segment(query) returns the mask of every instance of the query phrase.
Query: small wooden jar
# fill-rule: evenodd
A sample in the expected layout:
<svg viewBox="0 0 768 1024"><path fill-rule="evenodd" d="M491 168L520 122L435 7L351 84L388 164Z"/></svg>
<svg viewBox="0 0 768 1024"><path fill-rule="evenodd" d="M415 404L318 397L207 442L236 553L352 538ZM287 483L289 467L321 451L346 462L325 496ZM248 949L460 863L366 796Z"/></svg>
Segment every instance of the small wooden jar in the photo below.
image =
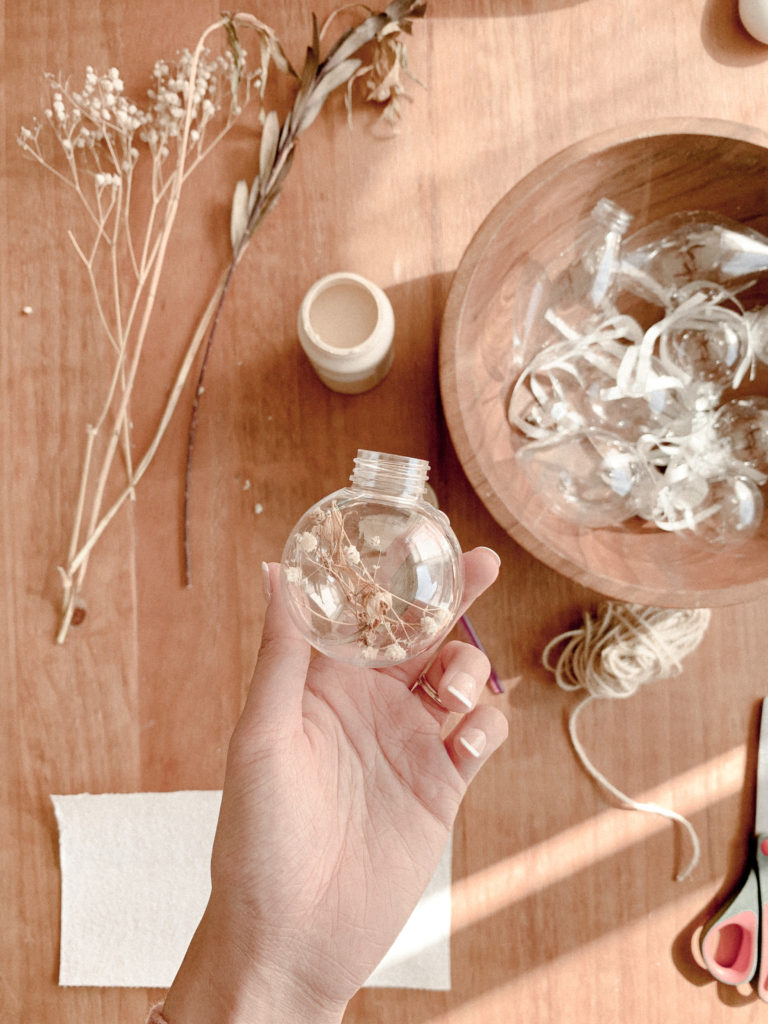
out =
<svg viewBox="0 0 768 1024"><path fill-rule="evenodd" d="M393 355L394 315L390 300L379 286L359 275L349 272L339 272L327 275L315 282L305 295L298 312L298 335L303 349L322 382L333 391L350 394L361 393L375 386L385 377L391 366Z"/></svg>

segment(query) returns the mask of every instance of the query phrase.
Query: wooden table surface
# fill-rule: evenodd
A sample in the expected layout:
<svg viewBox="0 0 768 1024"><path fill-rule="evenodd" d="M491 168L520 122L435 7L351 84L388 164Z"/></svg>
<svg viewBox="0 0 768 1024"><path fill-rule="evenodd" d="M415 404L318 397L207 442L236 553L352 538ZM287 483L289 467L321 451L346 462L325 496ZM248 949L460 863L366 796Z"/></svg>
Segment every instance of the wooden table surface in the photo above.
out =
<svg viewBox="0 0 768 1024"><path fill-rule="evenodd" d="M0 405L0 617L3 654L0 672L0 1022L6 1024L75 1024L83 1019L138 1024L157 991L57 988L60 875L50 793L219 788L228 740L252 671L264 610L259 563L279 557L288 526L312 501L344 484L358 446L429 458L434 485L463 545L490 544L503 557L500 581L471 614L507 690L494 700L509 716L510 740L470 790L455 836L451 992L365 990L350 1004L347 1021L428 1024L574 1024L748 1021L767 1013L757 999L718 987L690 957L690 934L743 864L753 796L747 740L755 735L757 701L767 689L764 649L768 611L763 601L714 611L708 634L679 677L647 688L627 702L601 702L584 715L583 741L607 776L637 798L659 800L690 816L702 839L702 860L689 881L673 881L688 849L673 825L612 807L580 768L569 745L565 720L576 699L558 690L539 663L546 640L577 622L598 597L535 561L497 526L464 477L440 408L437 363L441 316L453 273L475 230L496 201L537 164L580 138L633 121L665 116L715 117L768 128L767 51L740 30L734 0L433 0L409 47L414 83L398 135L383 141L363 112L349 129L340 97L332 100L301 142L280 202L259 230L236 273L209 368L195 456L192 521L193 586L182 587L180 524L184 447L190 390L132 504L117 516L94 553L85 585L87 616L62 645L54 643L60 591L56 567L66 555L84 436L109 365L84 274L65 237L80 214L55 178L21 158L15 135L40 110L44 70L80 76L85 65L120 67L129 88L145 82L155 60L193 43L220 8L207 0L178 5L110 0L7 0L2 23L2 169ZM237 177L254 173L254 147L245 129L220 147L184 202L134 399L137 451L146 441L146 413L153 413L228 254L228 201ZM383 285L393 302L397 324L396 363L383 385L359 398L336 395L320 384L297 345L294 317L302 295L316 277L349 268ZM303 59L313 9L323 17L332 0L264 1L251 9L273 27L296 63Z"/></svg>

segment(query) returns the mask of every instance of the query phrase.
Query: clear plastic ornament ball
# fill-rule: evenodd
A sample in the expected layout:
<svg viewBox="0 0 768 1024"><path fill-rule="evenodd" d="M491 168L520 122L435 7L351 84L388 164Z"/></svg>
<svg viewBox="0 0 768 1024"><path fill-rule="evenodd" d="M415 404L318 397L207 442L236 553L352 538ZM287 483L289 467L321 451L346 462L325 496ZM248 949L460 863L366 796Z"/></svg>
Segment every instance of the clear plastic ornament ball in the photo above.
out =
<svg viewBox="0 0 768 1024"><path fill-rule="evenodd" d="M392 666L431 649L449 632L458 616L464 581L461 549L446 515L424 499L429 464L422 460L360 449L349 484L310 507L291 532L283 552L281 571L291 617L311 644L320 652L342 661L368 667Z"/></svg>
<svg viewBox="0 0 768 1024"><path fill-rule="evenodd" d="M718 409L714 423L716 433L726 441L731 459L755 469L758 473L768 476L768 398L760 395L733 399L725 403Z"/></svg>
<svg viewBox="0 0 768 1024"><path fill-rule="evenodd" d="M680 370L695 380L713 384L723 389L731 385L741 364L749 354L748 332L743 320L714 318L706 323L678 324L661 339L667 356ZM731 312L724 309L723 314Z"/></svg>
<svg viewBox="0 0 768 1024"><path fill-rule="evenodd" d="M652 501L651 495L656 485L656 473L636 447L605 431L591 429L582 433L529 443L519 449L517 455L518 463L527 475L532 487L549 507L566 519L586 527L614 526L632 517Z"/></svg>
<svg viewBox="0 0 768 1024"><path fill-rule="evenodd" d="M710 490L705 504L707 514L697 520L692 530L694 536L712 545L723 547L738 544L756 533L761 524L764 508L762 493L754 481L746 477L733 476L724 479L710 482Z"/></svg>

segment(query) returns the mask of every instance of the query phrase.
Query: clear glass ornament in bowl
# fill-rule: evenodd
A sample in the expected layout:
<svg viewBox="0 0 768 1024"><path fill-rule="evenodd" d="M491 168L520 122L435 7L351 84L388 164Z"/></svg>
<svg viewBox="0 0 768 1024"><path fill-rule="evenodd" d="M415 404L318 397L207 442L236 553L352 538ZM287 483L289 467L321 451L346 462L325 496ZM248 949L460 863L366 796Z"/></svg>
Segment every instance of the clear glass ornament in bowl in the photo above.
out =
<svg viewBox="0 0 768 1024"><path fill-rule="evenodd" d="M300 630L317 650L339 660L369 667L392 666L431 649L449 632L458 616L464 581L460 546L444 513L433 507L424 497L429 464L423 460L360 449L349 484L313 505L294 526L284 548L281 570L290 613Z"/></svg>
<svg viewBox="0 0 768 1024"><path fill-rule="evenodd" d="M762 349L757 340L763 329L758 310L747 309L742 294L768 273L768 237L717 213L702 211L677 213L648 225L635 236L623 237L633 217L605 197L596 204L576 242L558 258L567 264L547 290L537 289L522 322L538 346L512 384L507 411L510 425L527 439L517 450L518 466L549 508L582 527L615 527L638 515L655 527L721 546L740 544L760 528L764 503L758 488L768 481L757 450L765 441L764 413L758 396L731 398L744 383L751 384ZM560 279L579 282L579 297L590 296L590 302L562 301L574 291L555 286Z"/></svg>

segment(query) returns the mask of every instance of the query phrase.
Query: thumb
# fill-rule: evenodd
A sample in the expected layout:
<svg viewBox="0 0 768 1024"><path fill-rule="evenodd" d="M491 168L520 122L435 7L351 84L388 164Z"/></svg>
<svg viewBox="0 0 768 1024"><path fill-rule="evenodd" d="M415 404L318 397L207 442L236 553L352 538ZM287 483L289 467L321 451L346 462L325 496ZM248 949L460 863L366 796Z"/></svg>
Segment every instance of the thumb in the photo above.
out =
<svg viewBox="0 0 768 1024"><path fill-rule="evenodd" d="M300 713L311 649L290 616L281 586L280 567L275 563L263 563L264 582L268 603L259 651L243 716L244 720L259 721L265 724L281 724L294 725Z"/></svg>

